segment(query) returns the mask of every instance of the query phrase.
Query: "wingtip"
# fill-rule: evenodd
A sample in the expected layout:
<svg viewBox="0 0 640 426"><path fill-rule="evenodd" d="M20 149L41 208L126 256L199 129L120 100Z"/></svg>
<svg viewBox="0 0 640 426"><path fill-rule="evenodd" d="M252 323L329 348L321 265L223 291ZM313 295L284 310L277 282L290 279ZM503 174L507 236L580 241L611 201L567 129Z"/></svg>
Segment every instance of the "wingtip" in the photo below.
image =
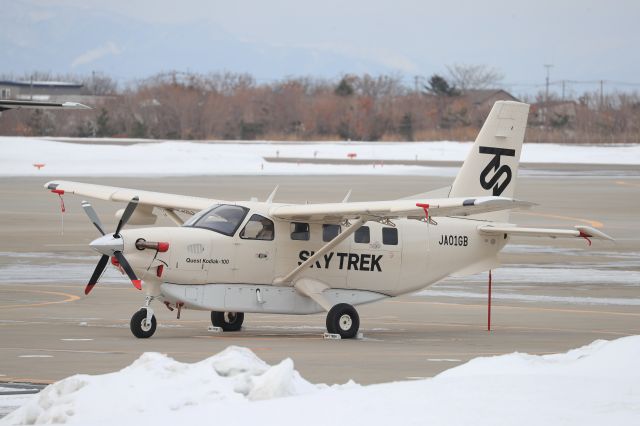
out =
<svg viewBox="0 0 640 426"><path fill-rule="evenodd" d="M85 286L84 294L87 295L89 294L95 285L96 284L87 284L86 288Z"/></svg>
<svg viewBox="0 0 640 426"><path fill-rule="evenodd" d="M142 281L140 280L132 280L132 283L136 289L141 290L142 290Z"/></svg>
<svg viewBox="0 0 640 426"><path fill-rule="evenodd" d="M580 225L575 227L579 232L587 234L590 237L615 242L615 239L607 234L592 227L588 226L582 226Z"/></svg>

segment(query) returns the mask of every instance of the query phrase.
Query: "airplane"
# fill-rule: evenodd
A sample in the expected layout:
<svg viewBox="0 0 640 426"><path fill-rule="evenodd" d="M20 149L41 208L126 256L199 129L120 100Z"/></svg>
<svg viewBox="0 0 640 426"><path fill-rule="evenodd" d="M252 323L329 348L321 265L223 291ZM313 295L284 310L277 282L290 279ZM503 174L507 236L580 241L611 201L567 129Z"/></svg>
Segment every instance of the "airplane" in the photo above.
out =
<svg viewBox="0 0 640 426"><path fill-rule="evenodd" d="M67 101L63 102L36 101L28 100L10 100L2 99L0 102L0 115L3 111L15 109L51 109L74 110L84 110L91 109L93 108L80 103Z"/></svg>
<svg viewBox="0 0 640 426"><path fill-rule="evenodd" d="M529 108L528 104L510 101L500 101L495 103L451 186L415 196L386 201L349 202L347 197L338 203L298 204L274 202L277 187L265 201L229 201L57 180L46 183L45 188L60 195L71 194L129 204L115 215L120 219L114 232L107 232L90 203L83 200L82 207L101 236L89 244L101 257L85 289L86 295L94 288L109 261L127 275L137 289L145 289L145 304L131 316L130 329L136 338L149 338L155 333L157 322L151 302L159 301L172 311L186 309L210 311L212 325L227 333L241 330L245 313L302 314L326 313L327 332L343 339L357 337L360 321L356 306L418 291L451 275L468 275L490 270L499 266L498 254L512 236L572 238L613 240L610 236L589 226L576 226L572 229L554 229L523 227L509 222L510 210L533 207L532 203L513 198ZM153 225L161 211L175 223L176 227L148 227L122 230L126 224Z"/></svg>

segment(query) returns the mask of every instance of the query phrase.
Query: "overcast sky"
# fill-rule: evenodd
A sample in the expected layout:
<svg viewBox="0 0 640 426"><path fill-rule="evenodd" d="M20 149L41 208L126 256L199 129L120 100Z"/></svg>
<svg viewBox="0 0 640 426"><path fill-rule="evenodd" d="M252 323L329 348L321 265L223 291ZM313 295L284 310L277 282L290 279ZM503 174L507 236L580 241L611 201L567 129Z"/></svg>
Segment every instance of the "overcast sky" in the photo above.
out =
<svg viewBox="0 0 640 426"><path fill-rule="evenodd" d="M135 25L174 29L188 45L189 27L208 27L218 43L236 42L254 49L240 61L217 59L219 68L250 72L260 78L281 78L274 73L296 74L301 69L294 62L306 51L311 55L299 60L308 62L303 69L310 74L334 74L371 69L371 73L394 71L401 73L410 81L414 76L446 72L446 65L455 63L484 64L499 69L505 76L506 86L517 87L544 83L545 71L543 64L552 64L551 80L607 80L640 84L640 1L593 1L555 1L539 0L525 2L494 0L470 1L439 1L397 0L384 2L335 0L309 1L293 0L251 1L178 0L169 1L147 0L0 0L5 6L19 4L22 8L7 16L0 13L0 41L11 38L13 44L20 37L37 40L41 25L32 25L19 34L3 34L2 28L26 9L32 22L60 19L59 13L78 21L99 16L125 19L133 33ZM124 51L122 34L110 34L108 29L95 38L95 46L84 45L80 39L73 58L68 60L70 72L84 64L99 68L105 56L116 56ZM252 62L252 55L261 52L271 55L271 49L282 54L280 67L267 66L264 59ZM184 56L178 67L199 70L198 56ZM28 72L29 62L6 68L13 72ZM129 51L144 47L127 45ZM315 73L313 63L321 64ZM322 59L329 54L331 61Z"/></svg>

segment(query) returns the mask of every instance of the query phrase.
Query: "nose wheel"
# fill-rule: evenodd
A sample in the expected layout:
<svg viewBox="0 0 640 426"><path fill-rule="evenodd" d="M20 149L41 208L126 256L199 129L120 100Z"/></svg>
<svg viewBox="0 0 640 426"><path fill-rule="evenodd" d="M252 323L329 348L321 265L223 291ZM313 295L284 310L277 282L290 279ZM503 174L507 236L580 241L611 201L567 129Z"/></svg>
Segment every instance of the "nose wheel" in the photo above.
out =
<svg viewBox="0 0 640 426"><path fill-rule="evenodd" d="M151 337L154 333L156 329L157 324L155 316L151 311L149 316L146 309L141 309L132 315L130 323L130 327L131 331L135 337L140 338L147 338Z"/></svg>
<svg viewBox="0 0 640 426"><path fill-rule="evenodd" d="M359 329L359 316L355 308L351 305L345 303L341 303L332 307L327 314L326 322L327 332L334 334L339 334L343 339L356 337Z"/></svg>

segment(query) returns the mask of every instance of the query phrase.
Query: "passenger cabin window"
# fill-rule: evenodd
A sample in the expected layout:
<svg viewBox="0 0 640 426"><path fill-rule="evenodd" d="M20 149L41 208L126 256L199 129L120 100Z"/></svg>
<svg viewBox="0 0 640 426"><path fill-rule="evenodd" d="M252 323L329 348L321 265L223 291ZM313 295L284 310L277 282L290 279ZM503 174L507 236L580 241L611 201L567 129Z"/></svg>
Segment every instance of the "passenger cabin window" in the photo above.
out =
<svg viewBox="0 0 640 426"><path fill-rule="evenodd" d="M229 236L233 236L244 219L248 211L245 207L230 205L218 205L207 212L203 214L198 214L184 224L184 226L207 229Z"/></svg>
<svg viewBox="0 0 640 426"><path fill-rule="evenodd" d="M310 238L309 224L307 223L291 222L291 240L309 240Z"/></svg>
<svg viewBox="0 0 640 426"><path fill-rule="evenodd" d="M341 229L340 225L330 224L323 224L323 240L324 242L328 242L332 240L341 233Z"/></svg>
<svg viewBox="0 0 640 426"><path fill-rule="evenodd" d="M370 228L367 226L363 226L354 232L354 241L357 243L369 243L370 241Z"/></svg>
<svg viewBox="0 0 640 426"><path fill-rule="evenodd" d="M386 228L382 228L382 234L383 244L388 245L397 245L398 243L398 232L397 228L390 228L384 227Z"/></svg>
<svg viewBox="0 0 640 426"><path fill-rule="evenodd" d="M274 240L274 222L263 216L257 214L253 214L239 235L241 239L264 240Z"/></svg>

